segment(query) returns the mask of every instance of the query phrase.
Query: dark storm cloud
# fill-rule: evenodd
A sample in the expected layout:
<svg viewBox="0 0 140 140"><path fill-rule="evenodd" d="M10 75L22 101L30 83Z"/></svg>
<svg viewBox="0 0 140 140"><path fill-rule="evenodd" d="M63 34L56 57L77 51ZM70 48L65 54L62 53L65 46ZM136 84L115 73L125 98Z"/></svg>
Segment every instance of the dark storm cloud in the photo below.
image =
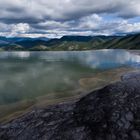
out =
<svg viewBox="0 0 140 140"><path fill-rule="evenodd" d="M54 20L72 20L93 14L109 13L113 13L119 16L126 17L132 17L140 15L140 11L139 8L140 4L139 0L124 0L126 1L118 0L97 0L99 1L91 0L82 0L78 1L72 0L51 0L50 2L45 0L7 0L3 1L0 1L0 5L1 18L3 22L13 23L16 22L21 22L20 18L22 21L31 23L32 22L37 22L37 18L39 23L41 19L42 20L49 20L47 19ZM12 20L11 16L12 16L14 20Z"/></svg>
<svg viewBox="0 0 140 140"><path fill-rule="evenodd" d="M0 22L2 22L8 24L12 24L25 23L32 24L36 24L40 21L44 21L42 20L36 19L31 17L27 17L15 18L10 17L8 18L0 18Z"/></svg>
<svg viewBox="0 0 140 140"><path fill-rule="evenodd" d="M44 0L0 0L0 30L1 34L8 31L13 35L19 35L17 34L27 35L27 33L36 34L60 34L60 36L64 34L75 34L80 32L83 34L93 34L98 33L96 34L102 33L109 34L117 32L128 32L139 31L140 25L139 23L129 23L129 18L134 18L140 15L140 0L124 0L126 1L118 0L61 0L50 0L52 1ZM109 19L104 19L103 14L109 17L111 13L115 17L111 19L113 20L107 21Z"/></svg>

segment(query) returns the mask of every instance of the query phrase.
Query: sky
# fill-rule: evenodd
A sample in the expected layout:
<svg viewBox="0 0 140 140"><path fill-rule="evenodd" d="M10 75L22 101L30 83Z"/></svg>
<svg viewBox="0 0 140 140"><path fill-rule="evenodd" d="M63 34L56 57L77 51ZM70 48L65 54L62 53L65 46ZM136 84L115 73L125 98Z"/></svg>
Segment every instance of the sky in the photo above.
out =
<svg viewBox="0 0 140 140"><path fill-rule="evenodd" d="M108 35L136 33L140 32L140 0L0 0L0 36L15 37L13 36L32 37L40 37L57 38L61 37L65 35L86 35L84 36L91 35L91 36L98 35Z"/></svg>

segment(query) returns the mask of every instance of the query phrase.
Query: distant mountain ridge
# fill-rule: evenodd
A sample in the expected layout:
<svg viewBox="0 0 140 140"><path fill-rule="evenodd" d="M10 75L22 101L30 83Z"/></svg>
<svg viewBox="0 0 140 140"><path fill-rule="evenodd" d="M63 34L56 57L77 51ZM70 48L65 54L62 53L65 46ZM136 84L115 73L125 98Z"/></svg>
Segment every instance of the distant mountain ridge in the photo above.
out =
<svg viewBox="0 0 140 140"><path fill-rule="evenodd" d="M50 39L43 37L36 38L22 37L6 37L0 36L0 41L5 41L5 42L10 43L16 43L22 41L35 41L38 40L47 41ZM3 43L0 42L0 43L1 44Z"/></svg>
<svg viewBox="0 0 140 140"><path fill-rule="evenodd" d="M63 36L63 37L59 39L53 38L55 39L49 39L44 37L42 38L36 38L18 37L8 38L4 37L0 37L0 50L19 50L30 51L28 50L35 51L59 51L70 50L68 51L77 50L83 50L102 49L140 49L140 34L130 34L132 35L118 36Z"/></svg>

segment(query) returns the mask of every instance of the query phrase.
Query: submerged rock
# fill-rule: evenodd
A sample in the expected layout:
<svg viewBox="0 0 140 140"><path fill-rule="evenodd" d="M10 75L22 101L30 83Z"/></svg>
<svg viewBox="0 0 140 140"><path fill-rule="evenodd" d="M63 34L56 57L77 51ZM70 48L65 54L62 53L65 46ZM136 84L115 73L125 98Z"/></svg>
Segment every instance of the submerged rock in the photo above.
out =
<svg viewBox="0 0 140 140"><path fill-rule="evenodd" d="M94 91L82 98L77 101L70 102L66 103L63 103L56 105L48 107L45 109L38 109L22 116L6 124L0 126L0 139L5 140L140 140L140 73L131 73L125 75L121 77L122 81L109 85L99 90Z"/></svg>

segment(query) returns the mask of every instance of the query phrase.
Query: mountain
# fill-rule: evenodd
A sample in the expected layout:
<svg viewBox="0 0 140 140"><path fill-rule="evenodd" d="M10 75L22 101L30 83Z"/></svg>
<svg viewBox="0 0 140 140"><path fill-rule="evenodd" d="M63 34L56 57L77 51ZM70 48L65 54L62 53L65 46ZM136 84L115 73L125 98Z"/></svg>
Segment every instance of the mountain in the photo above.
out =
<svg viewBox="0 0 140 140"><path fill-rule="evenodd" d="M19 46L19 45L24 48L25 47L26 48L27 47L28 49L28 46L32 47L32 46L40 44L42 42L46 42L50 39L48 38L42 37L38 38L34 38L24 37L4 37L0 36L0 47L5 47L9 46L7 47L14 46Z"/></svg>
<svg viewBox="0 0 140 140"><path fill-rule="evenodd" d="M72 41L66 40L62 40L62 37L58 42L57 40L57 45L50 40L52 44L52 46L51 44L52 50L83 50L100 49L140 49L140 34L133 34L135 35L118 36L97 36L89 37L91 38L87 41L83 40L85 41L75 40L73 38L74 38L72 35L72 39L74 40Z"/></svg>
<svg viewBox="0 0 140 140"><path fill-rule="evenodd" d="M46 46L47 45L47 41L42 40L38 39L34 40L24 40L15 42L15 44L19 45L26 49L31 49L29 48L35 47L41 45L45 45Z"/></svg>
<svg viewBox="0 0 140 140"><path fill-rule="evenodd" d="M88 42L89 41L94 37L90 36L64 36L59 40L64 41L72 41L83 42Z"/></svg>
<svg viewBox="0 0 140 140"><path fill-rule="evenodd" d="M2 44L6 45L4 44L9 44L9 42L2 40L0 40L0 46Z"/></svg>
<svg viewBox="0 0 140 140"><path fill-rule="evenodd" d="M68 51L77 50L83 50L102 49L139 49L140 47L140 34L129 34L131 35L120 36L122 35L110 36L63 36L63 37L59 39L37 38L29 38L23 37L25 38L20 37L8 38L4 37L0 37L0 48L4 50L21 50L44 51L64 51L70 50Z"/></svg>

